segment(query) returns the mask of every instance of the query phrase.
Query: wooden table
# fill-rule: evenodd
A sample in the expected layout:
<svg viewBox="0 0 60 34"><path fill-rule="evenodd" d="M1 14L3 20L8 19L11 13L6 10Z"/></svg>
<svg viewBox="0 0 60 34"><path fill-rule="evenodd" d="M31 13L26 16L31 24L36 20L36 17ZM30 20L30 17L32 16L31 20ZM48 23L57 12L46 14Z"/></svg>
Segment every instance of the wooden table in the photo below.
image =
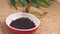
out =
<svg viewBox="0 0 60 34"><path fill-rule="evenodd" d="M41 8L48 12L48 14L43 18L41 22L41 26L39 28L34 34L60 34L60 5L54 2L53 1L51 6L47 8L43 8L43 7ZM5 20L7 16L13 13L20 12L21 12L23 8L20 6L18 6L18 10L15 10L11 5L9 1L10 0L0 0L0 34L12 34L7 28L6 30L5 24Z"/></svg>

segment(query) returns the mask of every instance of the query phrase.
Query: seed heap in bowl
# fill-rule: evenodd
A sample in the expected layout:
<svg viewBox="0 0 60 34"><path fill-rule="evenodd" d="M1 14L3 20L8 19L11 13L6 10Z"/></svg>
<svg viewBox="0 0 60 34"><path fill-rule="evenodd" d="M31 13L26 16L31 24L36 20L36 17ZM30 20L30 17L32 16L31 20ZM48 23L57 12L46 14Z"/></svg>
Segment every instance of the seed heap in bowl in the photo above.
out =
<svg viewBox="0 0 60 34"><path fill-rule="evenodd" d="M18 29L30 29L35 27L36 25L32 22L34 21L32 21L28 18L27 18L21 17L23 18L19 18L11 22L10 26L11 26Z"/></svg>

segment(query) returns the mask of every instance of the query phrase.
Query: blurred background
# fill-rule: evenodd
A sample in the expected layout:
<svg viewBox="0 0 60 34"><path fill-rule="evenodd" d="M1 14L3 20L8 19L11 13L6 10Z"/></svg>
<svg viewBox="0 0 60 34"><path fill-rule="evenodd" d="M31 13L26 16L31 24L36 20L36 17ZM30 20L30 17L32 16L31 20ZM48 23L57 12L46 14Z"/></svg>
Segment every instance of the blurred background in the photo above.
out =
<svg viewBox="0 0 60 34"><path fill-rule="evenodd" d="M41 24L39 28L34 34L60 34L60 0L48 0L52 3L51 4L49 7L43 6L41 6L41 10L42 9L47 12L47 16L46 14L45 17L41 19ZM0 34L12 34L7 28L6 30L5 24L5 20L8 15L18 12L22 12L24 8L24 7L19 4L17 4L17 6L18 10L17 10L11 5L10 0L0 0Z"/></svg>

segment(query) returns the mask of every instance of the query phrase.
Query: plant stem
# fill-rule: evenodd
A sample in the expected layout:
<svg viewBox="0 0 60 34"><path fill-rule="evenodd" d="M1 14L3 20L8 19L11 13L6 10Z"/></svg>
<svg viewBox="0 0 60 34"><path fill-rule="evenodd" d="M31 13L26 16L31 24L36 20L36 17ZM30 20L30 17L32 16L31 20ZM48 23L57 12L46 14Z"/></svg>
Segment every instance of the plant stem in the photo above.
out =
<svg viewBox="0 0 60 34"><path fill-rule="evenodd" d="M31 5L29 1L27 0L28 4L29 5L25 6L24 10L27 14L30 9Z"/></svg>

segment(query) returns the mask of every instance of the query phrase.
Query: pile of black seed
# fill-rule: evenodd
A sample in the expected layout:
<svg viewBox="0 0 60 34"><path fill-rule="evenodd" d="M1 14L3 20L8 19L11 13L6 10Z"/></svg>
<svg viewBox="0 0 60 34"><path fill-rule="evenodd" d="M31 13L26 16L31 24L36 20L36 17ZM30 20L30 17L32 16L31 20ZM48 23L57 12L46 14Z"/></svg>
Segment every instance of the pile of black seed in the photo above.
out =
<svg viewBox="0 0 60 34"><path fill-rule="evenodd" d="M26 18L22 17L24 18L19 18L11 22L10 26L11 26L18 29L30 29L35 27L36 25L32 22L34 21L32 21L28 18Z"/></svg>

